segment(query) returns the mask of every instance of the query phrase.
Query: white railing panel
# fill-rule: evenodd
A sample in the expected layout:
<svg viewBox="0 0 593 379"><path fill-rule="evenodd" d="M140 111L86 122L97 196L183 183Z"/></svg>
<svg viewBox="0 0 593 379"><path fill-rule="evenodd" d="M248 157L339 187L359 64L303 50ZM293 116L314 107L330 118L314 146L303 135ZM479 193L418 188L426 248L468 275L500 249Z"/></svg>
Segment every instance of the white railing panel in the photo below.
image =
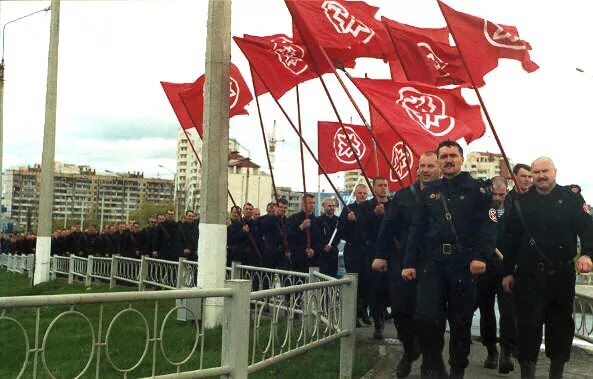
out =
<svg viewBox="0 0 593 379"><path fill-rule="evenodd" d="M116 264L117 270L115 274L115 279L129 283L135 284L139 284L140 280L140 274L141 260L139 259L130 258L118 256L112 256L113 262L112 264Z"/></svg>

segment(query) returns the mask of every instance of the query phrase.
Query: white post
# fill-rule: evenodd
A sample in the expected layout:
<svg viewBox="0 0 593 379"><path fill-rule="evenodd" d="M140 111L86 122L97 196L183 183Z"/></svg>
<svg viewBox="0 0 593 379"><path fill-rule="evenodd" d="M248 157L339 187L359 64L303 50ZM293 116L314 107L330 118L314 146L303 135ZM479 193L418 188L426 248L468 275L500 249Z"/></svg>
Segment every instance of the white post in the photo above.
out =
<svg viewBox="0 0 593 379"><path fill-rule="evenodd" d="M141 256L141 261L139 273L139 282L138 287L139 285L139 290L142 291L145 289L145 281L147 277L148 265L148 261L146 260L144 255Z"/></svg>
<svg viewBox="0 0 593 379"><path fill-rule="evenodd" d="M93 256L91 255L89 255L87 259L87 270L85 278L85 287L90 287L91 285L91 279L93 264Z"/></svg>
<svg viewBox="0 0 593 379"><path fill-rule="evenodd" d="M176 305L181 307L177 311L177 321L186 321L196 319L201 320L202 316L201 312L202 308L202 298L188 298L184 299L176 299ZM187 274L189 267L185 258L179 258L179 262L177 278L177 288L189 288L185 286Z"/></svg>
<svg viewBox="0 0 593 379"><path fill-rule="evenodd" d="M73 274L74 270L74 254L72 254L69 256L69 260L68 279L68 284L73 284L73 280L74 276Z"/></svg>
<svg viewBox="0 0 593 379"><path fill-rule="evenodd" d="M50 34L49 40L48 63L46 91L45 118L40 185L38 216L38 224L36 248L35 270L33 284L35 285L49 281L49 262L51 247L52 218L55 160L55 145L56 123L58 63L59 26L60 6L60 0L51 0L51 7Z"/></svg>
<svg viewBox="0 0 593 379"><path fill-rule="evenodd" d="M206 68L204 91L204 123L203 158L201 196L201 209L200 236L198 246L199 255L198 278L198 286L202 288L220 288L224 284L226 268L225 266L227 230L226 221L228 178L229 77L231 33L231 0L210 0L208 11L206 52L205 62ZM223 313L223 298L206 298L204 309L204 328L212 328L221 325Z"/></svg>
<svg viewBox="0 0 593 379"><path fill-rule="evenodd" d="M224 298L224 316L222 342L221 366L228 366L231 370L231 374L220 376L223 378L247 378L248 358L249 344L244 342L249 340L249 335L250 327L249 322L250 318L249 305L251 282L247 280L232 280L226 282L226 286L233 289L233 296Z"/></svg>
<svg viewBox="0 0 593 379"><path fill-rule="evenodd" d="M110 281L109 286L110 288L114 288L116 283L116 279L115 278L117 274L118 270L118 259L115 259L120 256L116 254L111 257L111 262Z"/></svg>
<svg viewBox="0 0 593 379"><path fill-rule="evenodd" d="M357 274L348 274L344 277L352 279L352 283L342 286L342 308L341 313L342 329L350 331L350 335L340 338L340 370L339 379L348 379L352 378L353 368L353 363L355 358L356 316L357 290Z"/></svg>

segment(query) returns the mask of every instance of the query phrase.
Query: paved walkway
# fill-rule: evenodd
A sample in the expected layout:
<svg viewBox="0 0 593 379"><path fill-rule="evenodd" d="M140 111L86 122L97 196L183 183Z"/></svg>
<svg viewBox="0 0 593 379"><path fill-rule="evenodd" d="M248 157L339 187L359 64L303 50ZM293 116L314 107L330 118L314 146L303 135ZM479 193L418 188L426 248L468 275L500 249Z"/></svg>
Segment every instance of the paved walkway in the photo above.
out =
<svg viewBox="0 0 593 379"><path fill-rule="evenodd" d="M385 339L380 341L372 339L373 327L357 328L357 344L376 344L379 348L379 354L381 358L374 368L362 378L367 379L389 379L396 378L395 367L403 352L402 346L396 339L396 332L393 323L390 319L386 324ZM478 378L498 378L502 377L513 378L520 378L520 369L515 359L515 370L507 375L498 374L496 370L483 369L482 364L486 356L486 351L479 341L473 341L470 356L470 364L466 371L465 377L469 379ZM571 357L571 361L567 364L565 371L565 378L593 378L593 351L589 351L574 346ZM548 378L549 361L541 351L536 373L538 378ZM412 373L408 378L420 378L420 359L414 363ZM444 353L446 363L448 358L448 350L446 347ZM446 334L445 346L448 346L448 334Z"/></svg>

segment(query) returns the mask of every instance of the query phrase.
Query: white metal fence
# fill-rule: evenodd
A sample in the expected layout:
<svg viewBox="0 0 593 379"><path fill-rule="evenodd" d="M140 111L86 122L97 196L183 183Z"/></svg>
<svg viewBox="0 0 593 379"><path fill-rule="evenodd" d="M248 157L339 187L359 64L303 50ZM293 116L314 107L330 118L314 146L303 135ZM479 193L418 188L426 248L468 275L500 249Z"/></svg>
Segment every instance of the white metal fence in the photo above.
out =
<svg viewBox="0 0 593 379"><path fill-rule="evenodd" d="M18 329L26 347L26 353L17 371L8 375L12 377L55 377L46 356L48 336L57 322L64 317L75 317L82 321L84 329L89 331L90 353L79 375L102 377L116 374L124 377L139 376L141 370L150 370L150 377L165 378L212 377L216 376L244 378L251 373L334 341L340 341L340 378L351 378L354 359L354 339L357 278L351 274L341 280L321 274L314 268L305 273L242 265L235 262L226 270L227 276L226 288L207 290L197 289L197 263L181 259L177 262L146 258L137 259L115 256L111 258L53 256L50 263L52 277L66 277L70 283L79 280L89 287L98 281L108 282L112 287L117 283L132 284L142 292L16 297L0 298L0 325L4 320ZM110 338L123 315L136 317L144 332L145 340L143 353L134 365L123 367L114 362L110 353L114 348ZM205 348L209 348L205 333L199 320L205 297L224 297L224 317L219 366L206 367L202 365ZM171 315L176 312L191 313L189 318L195 325L195 338L189 355L181 360L172 360L163 345L163 332ZM16 270L17 263L23 267L22 259L1 255L0 265L17 272L32 271L33 263L26 269ZM45 312L51 312L52 306L70 306L57 314L45 328L38 322ZM149 302L154 310L152 322L134 303ZM122 305L118 311L107 314L103 306ZM164 361L171 374L157 375L163 365L158 361ZM199 301L198 309L184 304L194 299ZM186 363L191 359L200 362L197 368ZM25 314L18 311L23 308L34 310ZM142 291L148 289L170 289L167 291ZM98 308L89 309L88 304L100 304ZM178 289L189 286L194 289Z"/></svg>

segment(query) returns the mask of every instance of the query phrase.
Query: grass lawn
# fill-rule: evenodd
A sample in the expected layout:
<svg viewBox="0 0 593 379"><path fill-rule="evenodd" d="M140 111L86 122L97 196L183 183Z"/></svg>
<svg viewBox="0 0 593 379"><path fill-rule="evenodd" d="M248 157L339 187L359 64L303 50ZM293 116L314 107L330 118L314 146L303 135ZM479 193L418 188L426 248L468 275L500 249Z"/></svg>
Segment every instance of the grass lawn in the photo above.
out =
<svg viewBox="0 0 593 379"><path fill-rule="evenodd" d="M144 351L146 336L144 318L148 324L149 334L153 336L155 309L154 302L103 304L103 318L99 321L100 305L87 305L77 306L73 308L87 316L96 334L101 323L103 341L110 322L119 311L130 308L138 311L142 316L135 312L124 312L113 325L109 339L109 354L114 365L123 368L132 367ZM74 377L83 369L91 351L89 322L79 316L70 314L60 318L54 325L47 338L46 359L49 369L58 378ZM335 342L297 357L269 367L250 376L254 378L337 378L339 371L339 343ZM69 285L62 279L31 288L29 279L25 275L2 272L0 274L0 296L16 296L129 291L134 287L119 287L110 290L107 286L95 286L89 289L80 284ZM25 345L23 333L17 325L5 319L0 321L0 378L11 378L16 376L25 359ZM162 345L170 360L181 361L189 354L194 343L195 323L177 321L174 313L169 319L164 330ZM204 342L203 367L217 367L220 363L221 328L205 331ZM376 346L358 344L356 352L354 377L360 377L374 365L378 355ZM4 316L17 319L27 331L30 347L33 348L36 317L34 309L8 309ZM43 335L54 318L71 307L41 307L40 318L40 346L43 339ZM130 373L128 377L150 376L154 344L150 343L142 364ZM122 378L122 374L113 369L107 358L105 347L102 348L99 378ZM157 343L155 351L157 374L169 373L175 370L166 360ZM159 332L165 315L174 305L174 301L160 301L156 310ZM185 365L180 366L182 371L200 368L201 338L196 352ZM88 371L84 378L91 378L96 376L96 354ZM37 378L49 378L39 361ZM33 377L32 365L30 360L23 378Z"/></svg>

